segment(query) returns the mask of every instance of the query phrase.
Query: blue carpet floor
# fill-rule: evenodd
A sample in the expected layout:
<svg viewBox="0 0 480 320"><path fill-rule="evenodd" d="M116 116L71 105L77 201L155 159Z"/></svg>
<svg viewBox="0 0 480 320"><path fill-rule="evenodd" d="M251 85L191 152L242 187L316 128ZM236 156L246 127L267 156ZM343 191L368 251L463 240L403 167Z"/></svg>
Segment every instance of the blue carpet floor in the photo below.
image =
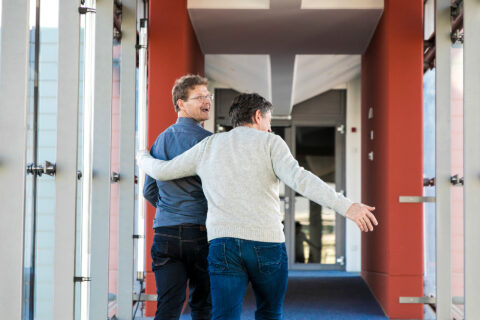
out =
<svg viewBox="0 0 480 320"><path fill-rule="evenodd" d="M284 304L284 319L301 320L330 320L335 319L358 320L381 320L388 319L384 314L381 308L358 273L350 273L331 271L291 271L289 274L289 282ZM248 287L243 306L242 319L249 320L254 318L255 306L255 302L252 290ZM188 308L181 318L182 320L191 319Z"/></svg>

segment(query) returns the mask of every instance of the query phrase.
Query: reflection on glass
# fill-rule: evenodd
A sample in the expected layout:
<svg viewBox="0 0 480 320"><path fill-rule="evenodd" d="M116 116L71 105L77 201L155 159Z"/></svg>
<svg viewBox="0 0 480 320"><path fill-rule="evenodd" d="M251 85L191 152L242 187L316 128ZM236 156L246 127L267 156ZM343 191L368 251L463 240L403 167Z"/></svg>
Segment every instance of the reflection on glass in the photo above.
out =
<svg viewBox="0 0 480 320"><path fill-rule="evenodd" d="M59 4L58 0L42 1L40 5L40 41L38 81L38 123L37 134L38 138L37 159L37 164L45 161L56 162L57 111L58 63L58 10ZM35 298L34 302L35 308L35 318L42 319L53 319L53 294L54 244L55 190L55 180L53 176L43 175L37 179L36 198L36 203L35 258Z"/></svg>
<svg viewBox="0 0 480 320"><path fill-rule="evenodd" d="M336 213L332 210L319 205L298 194L295 197L294 211L295 229L295 263L309 263L332 264L336 264L336 235L335 231L336 221ZM335 189L335 127L297 127L296 138L296 157L300 165L316 175Z"/></svg>
<svg viewBox="0 0 480 320"><path fill-rule="evenodd" d="M311 263L332 264L336 264L335 218L336 214L333 210L319 205L301 196L296 196L295 207L295 263Z"/></svg>
<svg viewBox="0 0 480 320"><path fill-rule="evenodd" d="M30 175L26 175L25 204L25 223L24 254L23 295L23 319L33 319L34 313L34 260L35 244L34 240L35 228L35 208L36 202L35 200L36 176ZM29 37L28 80L28 102L27 125L26 160L26 164L31 164L36 162L36 126L35 115L36 106L35 102L36 98L34 85L35 81L35 44L36 5L35 1L30 1Z"/></svg>
<svg viewBox="0 0 480 320"><path fill-rule="evenodd" d="M28 104L27 162L35 166L41 166L45 161L56 162L57 87L58 51L58 0L46 2L40 6L40 1L30 0L30 13L29 30L30 38ZM25 251L23 313L25 319L49 319L53 317L53 271L55 196L55 178L44 174L36 176L28 175L26 181L25 226Z"/></svg>
<svg viewBox="0 0 480 320"><path fill-rule="evenodd" d="M118 269L118 242L119 194L118 183L113 183L110 189L110 225L109 274L108 315L111 319L116 315L118 307L117 305ZM111 148L111 172L119 172L120 155L119 153L120 137L120 60L121 46L119 42L115 40L113 48L113 70L112 105L112 125Z"/></svg>
<svg viewBox="0 0 480 320"><path fill-rule="evenodd" d="M458 41L451 50L452 65L451 66L452 87L451 106L452 125L451 130L451 171L463 178L463 169L463 45ZM458 297L464 297L464 230L463 189L462 185L458 185L451 189L451 205L452 237L452 295ZM452 311L455 318L462 319L464 316L464 305L452 305Z"/></svg>

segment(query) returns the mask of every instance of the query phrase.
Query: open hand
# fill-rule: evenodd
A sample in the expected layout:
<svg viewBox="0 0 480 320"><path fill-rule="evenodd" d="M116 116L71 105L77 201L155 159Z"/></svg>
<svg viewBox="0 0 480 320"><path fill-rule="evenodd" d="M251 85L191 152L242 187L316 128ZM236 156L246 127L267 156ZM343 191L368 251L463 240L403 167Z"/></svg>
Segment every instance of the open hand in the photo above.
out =
<svg viewBox="0 0 480 320"><path fill-rule="evenodd" d="M360 203L353 203L349 208L346 213L346 217L356 223L360 230L366 232L374 230L373 225L377 226L378 223L375 217L371 211L375 211L375 207L371 207Z"/></svg>

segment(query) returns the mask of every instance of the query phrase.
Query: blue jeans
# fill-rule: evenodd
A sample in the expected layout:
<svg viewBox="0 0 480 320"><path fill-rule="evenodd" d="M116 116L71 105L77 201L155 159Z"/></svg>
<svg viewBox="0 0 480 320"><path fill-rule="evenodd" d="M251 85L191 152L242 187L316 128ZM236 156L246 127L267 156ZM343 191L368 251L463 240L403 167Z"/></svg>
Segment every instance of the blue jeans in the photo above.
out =
<svg viewBox="0 0 480 320"><path fill-rule="evenodd" d="M154 320L179 319L182 307L185 299L187 279L188 279L190 292L189 303L192 313L192 320L210 319L211 313L211 299L207 260L208 250L208 244L205 226L195 225L181 225L177 226L161 227L156 228L151 254L153 260L152 267L155 275L157 291L157 309Z"/></svg>
<svg viewBox="0 0 480 320"><path fill-rule="evenodd" d="M234 238L219 238L211 241L208 258L208 268L210 276L213 310L212 320L223 319L240 319L243 298L249 281L251 282L255 296L257 308L255 315L255 319L282 319L283 302L287 288L288 270L286 247L284 243L272 243L252 241Z"/></svg>

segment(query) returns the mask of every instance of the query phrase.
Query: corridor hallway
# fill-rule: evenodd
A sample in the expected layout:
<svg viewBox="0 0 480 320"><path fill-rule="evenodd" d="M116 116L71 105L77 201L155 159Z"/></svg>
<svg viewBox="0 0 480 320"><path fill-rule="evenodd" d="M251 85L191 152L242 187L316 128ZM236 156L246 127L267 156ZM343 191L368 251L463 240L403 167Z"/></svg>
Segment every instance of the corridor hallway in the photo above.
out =
<svg viewBox="0 0 480 320"><path fill-rule="evenodd" d="M325 320L341 319L352 320L375 320L388 319L364 282L359 273L350 273L335 271L289 271L289 281L284 306L283 319L304 320L314 320L318 319ZM254 319L255 303L252 288L249 286L244 300L242 316L241 320L247 320ZM190 313L188 307L180 319L183 320L191 319Z"/></svg>

